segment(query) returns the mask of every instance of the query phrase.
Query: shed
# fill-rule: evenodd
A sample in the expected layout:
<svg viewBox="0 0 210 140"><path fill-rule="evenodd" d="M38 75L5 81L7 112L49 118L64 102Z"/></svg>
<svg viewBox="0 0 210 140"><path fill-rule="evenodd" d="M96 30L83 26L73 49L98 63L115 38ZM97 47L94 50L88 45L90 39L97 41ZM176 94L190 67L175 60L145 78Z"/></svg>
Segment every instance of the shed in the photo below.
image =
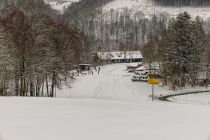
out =
<svg viewBox="0 0 210 140"><path fill-rule="evenodd" d="M85 72L89 72L91 69L91 64L79 64L79 69L80 73Z"/></svg>

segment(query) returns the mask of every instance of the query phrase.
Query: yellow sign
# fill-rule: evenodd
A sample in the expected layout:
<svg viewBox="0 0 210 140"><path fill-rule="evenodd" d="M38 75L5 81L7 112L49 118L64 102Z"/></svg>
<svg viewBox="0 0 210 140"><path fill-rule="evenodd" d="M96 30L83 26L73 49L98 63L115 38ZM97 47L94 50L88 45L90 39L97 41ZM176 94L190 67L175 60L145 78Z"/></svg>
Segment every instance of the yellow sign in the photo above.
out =
<svg viewBox="0 0 210 140"><path fill-rule="evenodd" d="M148 84L154 85L158 85L159 84L159 80L157 79L149 79L148 82Z"/></svg>

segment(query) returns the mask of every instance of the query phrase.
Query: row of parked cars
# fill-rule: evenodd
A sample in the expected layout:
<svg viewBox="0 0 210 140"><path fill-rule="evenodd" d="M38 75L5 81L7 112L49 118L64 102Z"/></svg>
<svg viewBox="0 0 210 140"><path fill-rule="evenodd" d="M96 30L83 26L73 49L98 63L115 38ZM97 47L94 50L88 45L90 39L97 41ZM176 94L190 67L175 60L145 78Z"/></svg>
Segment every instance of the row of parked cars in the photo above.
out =
<svg viewBox="0 0 210 140"><path fill-rule="evenodd" d="M158 78L160 78L159 73L159 69L153 66L153 67L146 65L148 64L139 63L139 64L131 66L129 66L127 67L128 71L128 72L133 73L134 73L134 74L131 80L134 82L139 81L143 82L147 82L149 78L152 78L150 77L155 78L153 77Z"/></svg>
<svg viewBox="0 0 210 140"><path fill-rule="evenodd" d="M147 82L149 78L149 72L147 71L142 71L141 73L137 72L136 71L132 78L133 83L134 81L138 81Z"/></svg>

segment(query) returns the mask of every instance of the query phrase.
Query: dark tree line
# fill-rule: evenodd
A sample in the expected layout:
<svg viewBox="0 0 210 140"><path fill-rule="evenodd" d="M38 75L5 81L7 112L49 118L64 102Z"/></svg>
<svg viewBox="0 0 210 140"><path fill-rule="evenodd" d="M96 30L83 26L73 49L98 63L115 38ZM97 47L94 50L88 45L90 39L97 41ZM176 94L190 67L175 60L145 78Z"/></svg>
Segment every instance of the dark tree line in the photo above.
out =
<svg viewBox="0 0 210 140"><path fill-rule="evenodd" d="M126 8L121 11L115 10L111 10L108 12L103 12L101 9L89 10L89 12L85 12L85 18L83 14L79 16L72 11L73 5L64 14L64 19L66 23L72 24L81 30L85 33L85 35L89 36L91 44L89 47L90 52L99 51L103 51L126 50L139 50L148 40L153 38L165 31L167 26L168 16L165 14L153 15L149 18L145 17L144 13L140 11L134 13Z"/></svg>
<svg viewBox="0 0 210 140"><path fill-rule="evenodd" d="M31 16L29 15L44 13L51 16L52 17L57 17L58 13L58 12L52 9L50 5L44 4L46 3L42 0L0 0L0 9L2 9L9 6L9 5L13 5L19 8L25 15L27 15Z"/></svg>
<svg viewBox="0 0 210 140"><path fill-rule="evenodd" d="M66 9L64 14L63 15L64 20L69 24L72 24L76 26L83 26L81 25L82 20L83 20L90 17L93 13L94 15L96 11L106 4L114 0L81 0L81 1L74 3Z"/></svg>
<svg viewBox="0 0 210 140"><path fill-rule="evenodd" d="M0 66L0 94L3 95L30 96L47 96L52 97L56 95L56 88L60 88L62 86L62 82L64 82L72 76L70 72L73 68L74 65L79 63L82 59L81 53L83 48L84 44L82 44L83 38L78 30L70 27L59 21L54 20L50 16L45 13L40 12L38 15L37 12L31 11L31 14L25 14L21 8L17 8L16 5L10 5L3 7L1 11L0 22L0 55L1 59Z"/></svg>

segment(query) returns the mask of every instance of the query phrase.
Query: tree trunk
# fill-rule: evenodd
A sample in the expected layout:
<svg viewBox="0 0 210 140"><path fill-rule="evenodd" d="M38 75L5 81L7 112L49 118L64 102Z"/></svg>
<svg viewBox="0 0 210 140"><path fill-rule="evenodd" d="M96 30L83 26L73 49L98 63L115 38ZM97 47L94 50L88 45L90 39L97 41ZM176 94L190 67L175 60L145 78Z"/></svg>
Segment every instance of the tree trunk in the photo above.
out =
<svg viewBox="0 0 210 140"><path fill-rule="evenodd" d="M15 80L15 96L19 96L19 79L16 73Z"/></svg>
<svg viewBox="0 0 210 140"><path fill-rule="evenodd" d="M33 81L30 75L30 96L34 96L34 86Z"/></svg>
<svg viewBox="0 0 210 140"><path fill-rule="evenodd" d="M46 85L47 95L49 98L49 95L50 97L49 92L48 79L47 75L46 78Z"/></svg>
<svg viewBox="0 0 210 140"><path fill-rule="evenodd" d="M54 94L55 91L53 90L55 90L56 80L56 75L54 71L52 78L51 92L51 97L54 97L55 92Z"/></svg>

